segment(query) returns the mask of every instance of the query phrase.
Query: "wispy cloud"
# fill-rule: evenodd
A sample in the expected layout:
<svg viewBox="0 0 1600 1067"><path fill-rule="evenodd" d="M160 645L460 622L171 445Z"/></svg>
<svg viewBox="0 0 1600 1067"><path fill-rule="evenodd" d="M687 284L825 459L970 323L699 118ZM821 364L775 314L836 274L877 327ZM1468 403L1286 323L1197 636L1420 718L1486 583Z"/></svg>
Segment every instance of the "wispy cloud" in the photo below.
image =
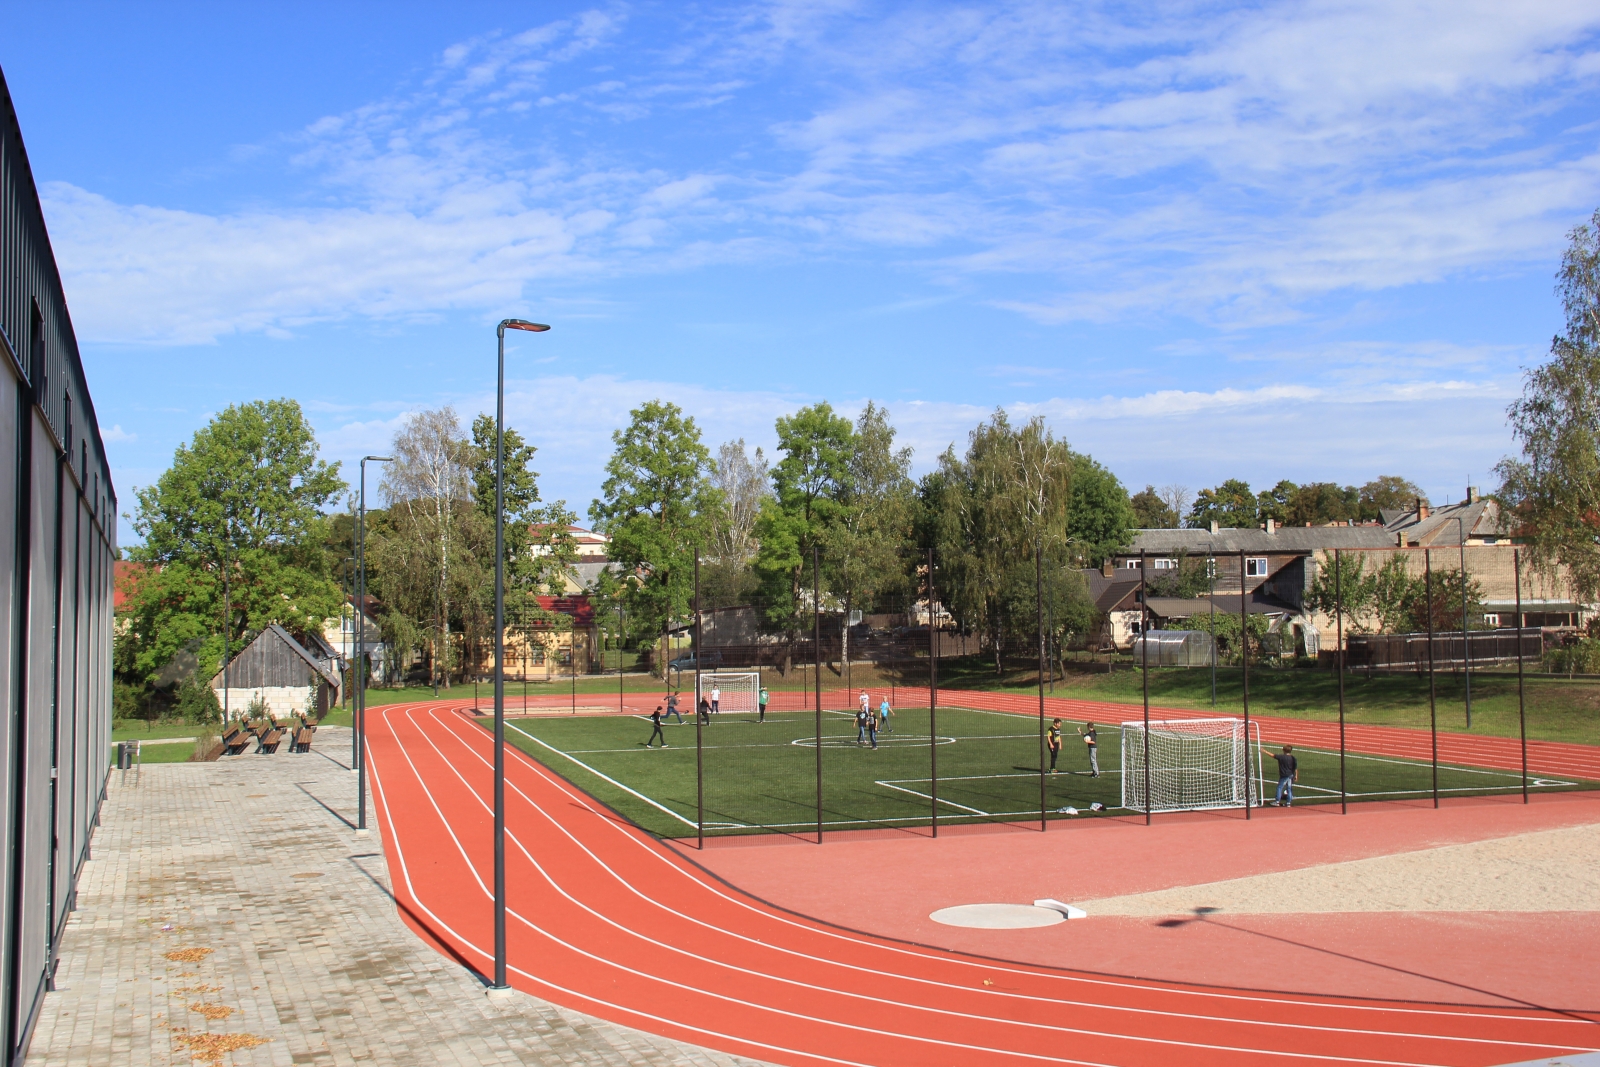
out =
<svg viewBox="0 0 1600 1067"><path fill-rule="evenodd" d="M177 205L127 205L61 182L45 188L52 233L82 334L98 341L200 343L241 331L287 331L341 317L401 318L512 306L529 283L689 270L708 263L858 258L952 283L989 282L988 302L1046 324L1167 313L1236 328L1294 321L1322 294L1386 289L1550 259L1566 228L1600 200L1600 148L1590 103L1600 78L1600 10L1570 3L1384 2L1263 4L1231 12L1196 3L1148 12L1096 5L921 6L774 3L661 14L655 24L622 7L600 7L520 32L455 43L418 83L256 150L287 168L297 190L280 202L206 214Z"/></svg>

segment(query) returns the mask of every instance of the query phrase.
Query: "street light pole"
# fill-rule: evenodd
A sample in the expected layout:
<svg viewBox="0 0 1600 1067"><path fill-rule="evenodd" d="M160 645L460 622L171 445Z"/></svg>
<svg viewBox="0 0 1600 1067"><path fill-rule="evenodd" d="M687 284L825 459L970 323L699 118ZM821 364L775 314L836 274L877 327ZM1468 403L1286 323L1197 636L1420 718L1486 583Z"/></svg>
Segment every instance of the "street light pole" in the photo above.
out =
<svg viewBox="0 0 1600 1067"><path fill-rule="evenodd" d="M360 462L360 483L357 522L356 587L357 597L357 668L355 672L355 697L352 722L354 743L353 768L358 774L358 813L357 836L366 836L366 761L364 749L365 689L364 593L365 589L364 550L365 468L367 461L388 462L393 457L365 456Z"/></svg>
<svg viewBox="0 0 1600 1067"><path fill-rule="evenodd" d="M503 442L504 404L504 341L506 328L538 333L548 331L550 326L519 319L504 319L497 326L497 378L495 483L496 491L495 530L494 624L495 632L494 719L494 953L494 980L490 996L506 996L508 991L506 949L505 775L504 662L504 467Z"/></svg>

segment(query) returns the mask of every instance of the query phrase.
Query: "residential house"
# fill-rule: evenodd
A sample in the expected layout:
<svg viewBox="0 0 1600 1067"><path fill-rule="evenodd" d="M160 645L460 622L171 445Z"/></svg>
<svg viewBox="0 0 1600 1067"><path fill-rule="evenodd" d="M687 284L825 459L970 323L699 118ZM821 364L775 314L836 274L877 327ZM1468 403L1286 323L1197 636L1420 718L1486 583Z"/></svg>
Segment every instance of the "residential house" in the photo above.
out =
<svg viewBox="0 0 1600 1067"><path fill-rule="evenodd" d="M1459 570L1464 557L1467 574L1483 590L1483 626L1514 626L1517 590L1512 542L1496 503L1469 487L1465 500L1435 508L1419 503L1410 509L1384 512L1382 523L1284 527L1270 521L1255 529L1139 530L1129 548L1114 556L1112 566L1129 571L1137 581L1142 552L1152 580L1178 567L1180 559L1215 559L1217 611L1237 611L1242 588L1249 612L1268 615L1270 632L1280 632L1309 654L1335 645L1335 620L1310 608L1306 599L1320 572L1334 566L1336 555L1353 567L1358 559L1370 575L1393 557L1401 557L1410 574ZM1577 601L1563 577L1540 574L1524 563L1521 576L1522 626L1572 628L1585 625L1597 607ZM1174 608L1162 625L1181 618Z"/></svg>

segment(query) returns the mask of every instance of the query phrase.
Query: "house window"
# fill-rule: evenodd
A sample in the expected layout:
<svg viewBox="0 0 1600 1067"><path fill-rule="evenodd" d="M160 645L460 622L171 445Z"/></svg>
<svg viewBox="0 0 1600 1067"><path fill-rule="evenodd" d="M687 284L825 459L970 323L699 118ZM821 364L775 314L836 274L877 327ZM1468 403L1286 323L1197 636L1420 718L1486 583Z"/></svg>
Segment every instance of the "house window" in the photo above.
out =
<svg viewBox="0 0 1600 1067"><path fill-rule="evenodd" d="M1137 635L1142 632L1142 623L1139 621L1132 621L1129 626L1130 634Z"/></svg>
<svg viewBox="0 0 1600 1067"><path fill-rule="evenodd" d="M341 619L341 632L347 634L354 632L354 620L352 616L345 615Z"/></svg>
<svg viewBox="0 0 1600 1067"><path fill-rule="evenodd" d="M1140 564L1140 560L1136 559L1127 559L1124 565L1125 569L1139 569Z"/></svg>
<svg viewBox="0 0 1600 1067"><path fill-rule="evenodd" d="M1497 613L1486 613L1483 617L1484 624L1489 627L1497 629L1500 625L1500 615Z"/></svg>
<svg viewBox="0 0 1600 1067"><path fill-rule="evenodd" d="M1268 573L1268 561L1266 557L1247 557L1245 563L1245 577L1266 577Z"/></svg>
<svg viewBox="0 0 1600 1067"><path fill-rule="evenodd" d="M1482 539L1482 544L1489 546L1496 545L1498 542L1498 538L1494 537L1487 537L1487 536Z"/></svg>
<svg viewBox="0 0 1600 1067"><path fill-rule="evenodd" d="M1175 559L1165 558L1158 558L1154 560L1154 568L1157 570L1168 570L1175 569L1177 564Z"/></svg>

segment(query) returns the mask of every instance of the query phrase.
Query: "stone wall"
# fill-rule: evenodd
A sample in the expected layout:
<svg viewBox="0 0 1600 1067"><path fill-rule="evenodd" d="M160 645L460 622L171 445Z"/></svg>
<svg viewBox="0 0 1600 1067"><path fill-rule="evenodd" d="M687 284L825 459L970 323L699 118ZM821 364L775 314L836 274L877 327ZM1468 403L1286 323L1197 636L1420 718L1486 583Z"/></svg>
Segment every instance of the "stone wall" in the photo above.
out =
<svg viewBox="0 0 1600 1067"><path fill-rule="evenodd" d="M215 689L219 705L226 705L234 718L241 717L253 701L259 699L265 703L268 711L280 721L304 714L312 691L310 686L271 686L267 687Z"/></svg>

